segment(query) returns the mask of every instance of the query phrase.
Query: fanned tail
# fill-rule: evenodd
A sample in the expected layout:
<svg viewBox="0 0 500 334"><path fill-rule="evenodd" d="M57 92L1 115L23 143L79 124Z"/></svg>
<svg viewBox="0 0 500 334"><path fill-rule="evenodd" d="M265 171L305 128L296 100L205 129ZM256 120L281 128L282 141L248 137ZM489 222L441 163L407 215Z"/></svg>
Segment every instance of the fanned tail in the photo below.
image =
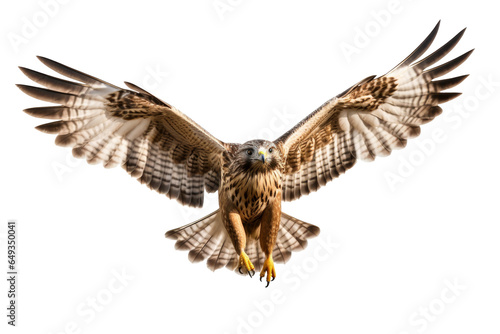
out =
<svg viewBox="0 0 500 334"><path fill-rule="evenodd" d="M208 258L207 263L208 268L213 271L228 265L231 261L232 257L236 254L231 241L223 225L220 213L220 209L190 224L169 231L164 235L168 238L176 240L175 248L179 250L189 250L188 259L194 263L202 261Z"/></svg>
<svg viewBox="0 0 500 334"><path fill-rule="evenodd" d="M296 218L282 212L280 226L278 233L276 244L273 251L273 258L275 262L281 263L285 263L290 259L292 251L299 251L306 248L308 243L307 239L315 237L319 235L320 231L319 227L302 221Z"/></svg>
<svg viewBox="0 0 500 334"><path fill-rule="evenodd" d="M233 244L227 232L224 228L219 209L214 212L190 224L169 231L164 235L168 238L176 240L175 248L179 250L189 250L188 258L193 263L207 260L207 267L213 271L225 267L238 273L237 269L239 256L235 251ZM290 259L292 251L298 251L306 248L307 244L307 239L317 236L321 230L316 226L306 223L298 219L282 213L280 225L276 242L273 252L273 258L276 263L285 263ZM254 265L256 272L260 271L265 259L265 255L260 247L259 240L248 236L245 251ZM242 267L242 273L246 275L246 271Z"/></svg>

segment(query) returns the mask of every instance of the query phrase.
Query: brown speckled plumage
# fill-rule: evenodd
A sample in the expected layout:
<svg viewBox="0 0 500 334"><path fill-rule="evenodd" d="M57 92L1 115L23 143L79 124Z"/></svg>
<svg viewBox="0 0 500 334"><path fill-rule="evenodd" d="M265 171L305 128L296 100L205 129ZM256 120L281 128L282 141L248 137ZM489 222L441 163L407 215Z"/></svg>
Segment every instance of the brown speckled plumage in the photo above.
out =
<svg viewBox="0 0 500 334"><path fill-rule="evenodd" d="M281 217L281 187L283 167L283 155L280 149L271 142L260 140L254 140L238 146L233 152L224 156L222 172L222 186L219 192L219 201L223 223L231 238L235 250L239 253L246 248L247 239L259 240L267 246L261 248L266 255L272 254ZM247 155L248 149L258 153L259 147L267 151L273 150L269 157L269 161L263 162Z"/></svg>
<svg viewBox="0 0 500 334"><path fill-rule="evenodd" d="M166 236L177 240L175 248L189 250L189 259L194 262L205 260L212 271L224 267L250 273L262 268L261 276L269 282L275 275L274 262L287 262L292 252L306 247L307 239L320 233L318 228L281 212L281 200L291 201L318 189L352 167L358 159L373 160L378 156L387 156L395 149L404 147L408 139L418 135L422 124L429 122L442 112L440 104L457 97L458 93L441 92L458 85L467 75L441 80L433 80L456 68L468 58L470 51L446 63L429 69L452 50L463 35L462 31L440 48L425 58L421 58L437 34L439 24L414 52L388 73L379 77L369 76L328 101L275 141L254 140L241 144L223 143L174 107L133 84L125 83L130 89L121 88L46 58L38 57L45 65L73 81L57 78L25 68L20 68L28 77L47 88L18 85L27 95L60 105L24 110L35 117L57 120L37 127L42 132L57 134L56 144L72 147L74 156L86 158L89 163L101 163L106 167L122 166L130 175L149 187L185 205L199 207L203 205L204 192L219 192L219 209L195 222L167 232Z"/></svg>

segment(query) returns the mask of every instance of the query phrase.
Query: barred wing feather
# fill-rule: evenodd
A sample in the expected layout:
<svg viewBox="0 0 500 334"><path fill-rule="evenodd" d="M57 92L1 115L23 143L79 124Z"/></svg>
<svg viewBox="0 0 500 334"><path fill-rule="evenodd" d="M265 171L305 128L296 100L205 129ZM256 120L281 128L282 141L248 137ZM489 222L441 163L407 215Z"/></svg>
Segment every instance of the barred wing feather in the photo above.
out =
<svg viewBox="0 0 500 334"><path fill-rule="evenodd" d="M35 117L58 120L36 127L44 133L57 134L56 145L73 147L73 156L87 159L90 164L102 163L106 169L120 165L131 175L150 188L177 200L184 205L199 207L203 205L204 189L210 192L217 191L219 186L221 154L226 150L226 144L218 140L185 115L169 104L160 100L144 90L130 83L126 83L131 90L121 88L46 58L38 57L44 64L60 74L76 81L62 79L21 67L22 72L30 79L46 88L18 85L23 92L38 99L58 104L54 106L25 109L25 113Z"/></svg>
<svg viewBox="0 0 500 334"><path fill-rule="evenodd" d="M388 73L380 77L370 76L325 103L293 128L275 141L276 144L282 145L286 153L286 163L283 184L283 200L290 201L316 190L352 167L358 159L372 161L378 156L387 156L395 149L404 148L408 139L419 135L421 125L430 121L443 111L438 105L461 95L457 93L441 92L460 84L468 75L441 80L433 80L448 73L464 62L473 50L441 65L428 69L451 51L462 37L465 29L440 48L425 58L418 60L431 45L439 29L439 22L432 32L414 52Z"/></svg>

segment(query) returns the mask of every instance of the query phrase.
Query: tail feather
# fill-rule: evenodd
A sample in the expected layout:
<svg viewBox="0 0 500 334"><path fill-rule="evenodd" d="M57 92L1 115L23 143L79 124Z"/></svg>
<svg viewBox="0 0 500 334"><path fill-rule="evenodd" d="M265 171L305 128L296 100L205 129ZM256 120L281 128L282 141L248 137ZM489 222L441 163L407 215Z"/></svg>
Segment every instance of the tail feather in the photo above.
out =
<svg viewBox="0 0 500 334"><path fill-rule="evenodd" d="M189 250L188 259L194 263L207 259L207 266L210 270L214 271L225 266L233 266L233 258L236 254L231 241L223 225L219 210L218 210L190 224L169 231L164 235L168 238L176 240L175 248L179 250Z"/></svg>
<svg viewBox="0 0 500 334"><path fill-rule="evenodd" d="M195 248L202 242L213 234L213 229L214 225L211 225L216 221L218 210L190 224L184 226L177 229L172 230L166 233L166 238L176 239L177 241L174 247L179 250L191 250Z"/></svg>
<svg viewBox="0 0 500 334"><path fill-rule="evenodd" d="M290 259L291 255L291 250L284 247L282 242L280 238L278 236L275 246L273 250L273 260L278 263L285 263Z"/></svg>
<svg viewBox="0 0 500 334"><path fill-rule="evenodd" d="M239 262L239 256L234 250L233 253L226 267L228 269L235 272L235 273L239 274L239 271L237 270ZM242 271L244 275L246 273ZM245 270L244 268L241 270Z"/></svg>
<svg viewBox="0 0 500 334"><path fill-rule="evenodd" d="M297 251L305 249L307 246L307 239L314 237L319 235L320 231L319 227L302 221L287 214L282 213L281 218L280 228L278 236L278 240L281 241L283 248L288 249L292 251ZM274 258L274 251L273 256Z"/></svg>
<svg viewBox="0 0 500 334"><path fill-rule="evenodd" d="M235 251L233 244L227 232L224 228L219 209L218 210L192 223L167 232L165 237L176 240L175 248L181 250L189 250L188 258L193 263L207 260L207 267L213 271L225 267L238 273L237 269L238 265L239 256ZM320 231L318 227L282 213L280 225L276 242L273 252L273 258L276 263L286 263L290 258L293 251L298 251L307 247L307 239L317 236ZM265 255L260 246L260 240L248 236L245 251L254 265L257 272L261 270L263 264L265 259ZM242 273L246 275L246 271L242 269Z"/></svg>
<svg viewBox="0 0 500 334"><path fill-rule="evenodd" d="M203 260L212 255L217 248L219 243L220 235L211 235L206 242L202 242L196 247L189 252L188 257L190 261L194 263L199 262Z"/></svg>
<svg viewBox="0 0 500 334"><path fill-rule="evenodd" d="M218 269L222 268L228 265L235 252L230 239L226 238L220 241L218 246L212 254L207 261L207 266L210 270L214 271Z"/></svg>

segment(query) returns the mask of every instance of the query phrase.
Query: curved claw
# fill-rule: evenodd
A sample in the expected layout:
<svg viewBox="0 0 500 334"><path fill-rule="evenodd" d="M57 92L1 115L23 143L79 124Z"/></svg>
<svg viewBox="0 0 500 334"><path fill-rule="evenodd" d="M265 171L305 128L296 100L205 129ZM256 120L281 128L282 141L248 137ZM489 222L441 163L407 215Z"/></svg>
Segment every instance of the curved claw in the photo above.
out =
<svg viewBox="0 0 500 334"><path fill-rule="evenodd" d="M269 286L270 282L275 280L276 276L276 273L273 260L272 261L272 256L269 256L264 262L262 270L260 274L260 280L262 283L262 278L266 277L267 285L266 283L266 288Z"/></svg>
<svg viewBox="0 0 500 334"><path fill-rule="evenodd" d="M269 286L270 282L271 281L267 281L266 288ZM262 280L263 276L260 277L260 282L262 282ZM275 278L273 276L272 280L273 282Z"/></svg>
<svg viewBox="0 0 500 334"><path fill-rule="evenodd" d="M248 256L245 252L242 252L240 256L238 270L240 274L243 274L242 269L244 267L251 278L255 275L254 265L251 262Z"/></svg>

